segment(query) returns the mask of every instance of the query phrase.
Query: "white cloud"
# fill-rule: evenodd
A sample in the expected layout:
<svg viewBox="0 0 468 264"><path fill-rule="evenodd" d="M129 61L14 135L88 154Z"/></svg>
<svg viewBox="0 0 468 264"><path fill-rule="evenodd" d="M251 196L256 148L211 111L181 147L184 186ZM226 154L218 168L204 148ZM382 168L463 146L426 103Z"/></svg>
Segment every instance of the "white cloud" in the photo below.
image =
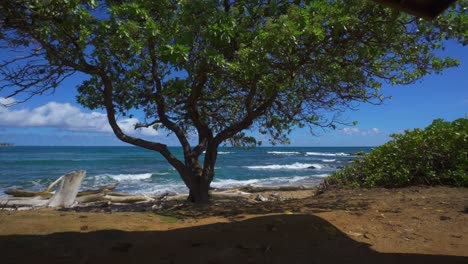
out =
<svg viewBox="0 0 468 264"><path fill-rule="evenodd" d="M10 97L11 98L8 98L0 97L0 107L8 106L13 104L17 101L15 99Z"/></svg>
<svg viewBox="0 0 468 264"><path fill-rule="evenodd" d="M345 134L350 135L355 134L359 134L361 132L359 128L351 128L345 127L347 128L343 128L342 131Z"/></svg>
<svg viewBox="0 0 468 264"><path fill-rule="evenodd" d="M101 132L106 133L113 132L107 120L106 114L95 112L87 113L83 112L78 108L67 103L50 102L45 105L31 109L11 110L7 108L0 108L0 125L12 127L51 127L59 129L71 131L92 132ZM158 132L151 128L134 129L135 124L139 122L137 118L128 118L117 121L119 125L124 132L128 134L148 136L157 136Z"/></svg>
<svg viewBox="0 0 468 264"><path fill-rule="evenodd" d="M369 130L362 130L358 128L354 127L348 128L348 127L341 129L341 132L347 135L368 135L377 134L381 134L382 132L381 130L377 128L373 128Z"/></svg>

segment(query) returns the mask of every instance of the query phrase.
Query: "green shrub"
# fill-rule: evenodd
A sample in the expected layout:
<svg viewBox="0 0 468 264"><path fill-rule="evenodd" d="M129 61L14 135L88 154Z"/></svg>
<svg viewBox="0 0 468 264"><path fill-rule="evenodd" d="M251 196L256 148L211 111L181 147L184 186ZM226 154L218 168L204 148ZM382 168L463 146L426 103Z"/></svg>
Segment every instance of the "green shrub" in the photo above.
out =
<svg viewBox="0 0 468 264"><path fill-rule="evenodd" d="M353 166L349 166L327 178L329 184L334 184L367 187L402 187L412 185L447 185L468 187L468 119L463 118L450 122L439 119L434 120L432 124L423 130L419 129L408 130L403 134L394 134L390 136L394 139L374 149L368 154L361 158L357 158Z"/></svg>

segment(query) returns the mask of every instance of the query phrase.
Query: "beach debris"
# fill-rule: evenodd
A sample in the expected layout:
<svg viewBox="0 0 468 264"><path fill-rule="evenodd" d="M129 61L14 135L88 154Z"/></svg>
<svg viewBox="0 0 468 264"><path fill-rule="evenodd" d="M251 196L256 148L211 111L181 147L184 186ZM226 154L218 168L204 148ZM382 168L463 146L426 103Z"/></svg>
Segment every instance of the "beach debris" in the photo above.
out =
<svg viewBox="0 0 468 264"><path fill-rule="evenodd" d="M271 200L282 201L287 200L279 193L273 193L269 195L269 199Z"/></svg>
<svg viewBox="0 0 468 264"><path fill-rule="evenodd" d="M257 201L264 202L268 201L268 198L261 194L258 194L255 199Z"/></svg>
<svg viewBox="0 0 468 264"><path fill-rule="evenodd" d="M48 188L43 192L48 192L48 193L52 192L53 187L59 183L60 183L64 176L62 176L60 177L49 185Z"/></svg>
<svg viewBox="0 0 468 264"><path fill-rule="evenodd" d="M104 193L95 193L97 194L79 195L77 196L76 201L79 203L88 203L99 202L104 200Z"/></svg>
<svg viewBox="0 0 468 264"><path fill-rule="evenodd" d="M15 197L37 197L35 196L45 197L47 198L52 197L53 194L51 192L43 191L31 191L20 189L8 189L4 191L4 193Z"/></svg>
<svg viewBox="0 0 468 264"><path fill-rule="evenodd" d="M144 202L151 202L155 200L154 198L142 195L131 195L123 193L111 192L116 188L118 183L109 185L93 190L86 190L79 192L83 180L87 171L81 170L68 173L60 177L49 185L45 191L31 191L19 189L10 189L5 191L5 193L14 197L0 198L0 209L11 208L18 210L18 208L29 208L31 209L45 207L68 208L85 204L99 203L114 204L124 204ZM58 186L57 191L53 192L54 186Z"/></svg>
<svg viewBox="0 0 468 264"><path fill-rule="evenodd" d="M118 196L106 195L105 194L104 199L109 201L113 203L130 203L143 202L155 200L150 197L142 195L138 195Z"/></svg>
<svg viewBox="0 0 468 264"><path fill-rule="evenodd" d="M86 174L84 170L79 171L74 171L60 177L51 184L50 184L46 190L37 192L15 189L6 190L5 193L14 196L12 197L0 198L0 204L2 208L23 208L29 207L33 209L35 208L48 207L71 207L75 201L76 196L81 185L82 181ZM52 189L56 184L60 184L56 192L52 194Z"/></svg>
<svg viewBox="0 0 468 264"><path fill-rule="evenodd" d="M12 197L0 198L0 207L2 210L6 208L14 208L16 209L24 207L25 208L29 208L33 209L34 208L45 207L47 204L49 200L44 198L45 197L36 196L38 197Z"/></svg>
<svg viewBox="0 0 468 264"><path fill-rule="evenodd" d="M66 207L64 208L70 207L74 202L82 183L87 171L81 170L79 171L75 171L68 173L61 177L60 181L60 185L55 193L51 198L47 206L50 207Z"/></svg>
<svg viewBox="0 0 468 264"><path fill-rule="evenodd" d="M95 194L106 193L110 191L113 191L118 185L118 183L114 183L100 188L95 190L85 190L77 194L78 197L88 195Z"/></svg>

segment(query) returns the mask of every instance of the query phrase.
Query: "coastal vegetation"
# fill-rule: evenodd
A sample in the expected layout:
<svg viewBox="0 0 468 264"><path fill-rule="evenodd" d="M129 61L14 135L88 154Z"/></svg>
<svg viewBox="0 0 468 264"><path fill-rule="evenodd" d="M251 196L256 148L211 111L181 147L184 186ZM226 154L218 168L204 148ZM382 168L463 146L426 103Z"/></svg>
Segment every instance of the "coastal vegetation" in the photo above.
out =
<svg viewBox="0 0 468 264"><path fill-rule="evenodd" d="M64 80L78 73L83 80L78 86L78 102L90 109L104 109L113 132L124 142L158 152L176 169L189 190L189 200L196 203L208 203L210 185L214 177L218 148L226 144L236 146L254 146L262 143L251 135L266 135L272 144L288 142L288 135L294 128L303 127L332 129L343 122L339 117L342 112L361 103L381 104L385 98L380 91L382 84L410 84L428 74L459 65L457 60L439 56L445 40L450 39L466 44L466 0L461 0L437 19L428 21L381 6L371 1L249 1L176 1L172 0L102 1L93 0L71 1L5 0L0 5L0 47L19 52L18 56L9 56L1 63L0 72L2 79L0 91L21 102L37 94L43 94L59 88ZM134 128L153 128L153 136L168 133L175 135L183 149L183 157L176 157L160 137L136 137L128 134L119 126L118 117L136 115L143 121Z"/></svg>
<svg viewBox="0 0 468 264"><path fill-rule="evenodd" d="M437 119L425 129L406 130L403 134L394 134L390 136L394 139L374 149L363 157L355 159L354 165L349 166L327 178L328 184L367 187L404 187L412 185L444 185L468 187L468 119L462 118L450 122Z"/></svg>
<svg viewBox="0 0 468 264"><path fill-rule="evenodd" d="M5 147L12 146L15 144L4 142L0 142L0 147Z"/></svg>

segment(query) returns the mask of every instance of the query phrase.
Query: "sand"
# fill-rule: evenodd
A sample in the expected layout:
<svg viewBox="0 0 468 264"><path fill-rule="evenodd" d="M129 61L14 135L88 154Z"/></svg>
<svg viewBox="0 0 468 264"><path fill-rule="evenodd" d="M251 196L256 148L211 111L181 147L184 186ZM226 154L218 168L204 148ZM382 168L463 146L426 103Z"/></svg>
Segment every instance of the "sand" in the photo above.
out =
<svg viewBox="0 0 468 264"><path fill-rule="evenodd" d="M261 193L274 201L260 202L254 199L259 194L245 195L215 196L210 206L194 206L175 199L166 202L162 209L142 212L111 212L105 208L97 208L79 211L65 211L46 209L27 211L0 211L0 263L7 263L468 263L468 189L440 187L413 187L400 189L333 189L315 197L312 190Z"/></svg>

